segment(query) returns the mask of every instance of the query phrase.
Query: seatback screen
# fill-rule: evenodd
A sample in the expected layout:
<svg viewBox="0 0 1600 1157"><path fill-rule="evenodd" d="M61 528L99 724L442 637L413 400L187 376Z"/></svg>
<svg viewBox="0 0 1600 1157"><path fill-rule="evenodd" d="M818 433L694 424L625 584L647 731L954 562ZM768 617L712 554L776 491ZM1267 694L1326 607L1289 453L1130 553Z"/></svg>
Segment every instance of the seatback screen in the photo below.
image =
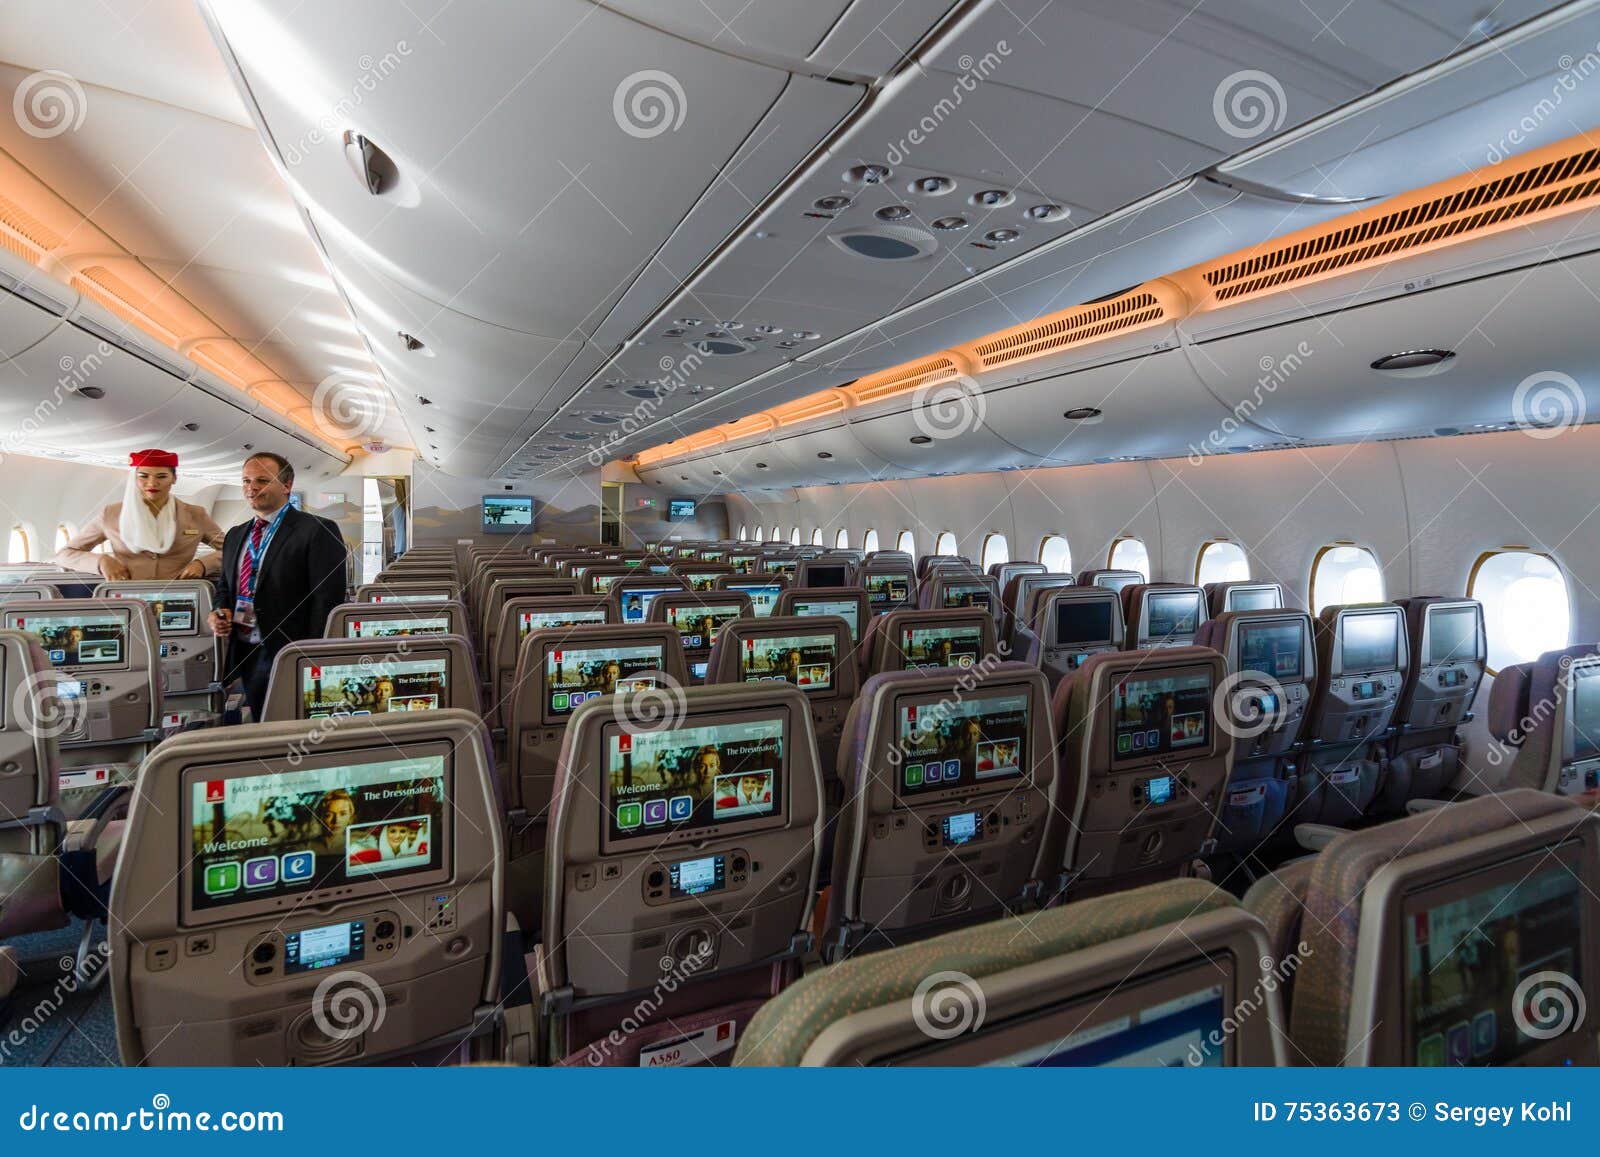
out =
<svg viewBox="0 0 1600 1157"><path fill-rule="evenodd" d="M742 616L742 608L739 603L718 605L676 606L667 608L667 621L679 631L685 650L705 650L712 646L722 628L728 623Z"/></svg>
<svg viewBox="0 0 1600 1157"><path fill-rule="evenodd" d="M346 621L346 638L370 638L399 637L443 633L449 633L450 623L447 617L396 617L377 619L352 619Z"/></svg>
<svg viewBox="0 0 1600 1157"><path fill-rule="evenodd" d="M1477 659L1477 636L1478 614L1476 607L1467 607L1430 610L1427 618L1428 636L1428 664L1434 664Z"/></svg>
<svg viewBox="0 0 1600 1157"><path fill-rule="evenodd" d="M982 627L978 624L951 627L903 627L901 634L901 649L908 669L953 666L965 669L974 666L982 653L983 637Z"/></svg>
<svg viewBox="0 0 1600 1157"><path fill-rule="evenodd" d="M608 797L609 834L613 840L716 827L733 822L778 815L785 785L785 739L783 718L767 718L637 734L613 733L605 735Z"/></svg>
<svg viewBox="0 0 1600 1157"><path fill-rule="evenodd" d="M126 660L129 621L119 614L7 614L6 618L7 626L30 633L37 637L53 666L119 666Z"/></svg>
<svg viewBox="0 0 1600 1157"><path fill-rule="evenodd" d="M1275 587L1264 586L1236 588L1227 592L1225 610L1240 611L1281 608L1280 590Z"/></svg>
<svg viewBox="0 0 1600 1157"><path fill-rule="evenodd" d="M188 822L192 833L191 856L183 869L189 878L185 887L194 911L214 909L246 901L277 898L370 880L387 892L396 879L443 867L444 825L448 823L445 756L439 755L413 759L382 759L318 769L291 770L213 780L197 779L190 785Z"/></svg>
<svg viewBox="0 0 1600 1157"><path fill-rule="evenodd" d="M1095 577L1093 585L1120 593L1125 588L1143 581L1140 575L1100 575Z"/></svg>
<svg viewBox="0 0 1600 1157"><path fill-rule="evenodd" d="M597 574L592 579L592 590L597 594L607 594L618 580L629 576L613 574L601 575Z"/></svg>
<svg viewBox="0 0 1600 1157"><path fill-rule="evenodd" d="M1217 1067L1224 1063L1224 1049L1210 1047L1207 1042L1225 1037L1224 1020L1226 1014L1223 985L1206 986L1181 996L1151 1004L1132 1013L991 1063L1016 1067L1133 1067L1156 1068Z"/></svg>
<svg viewBox="0 0 1600 1157"><path fill-rule="evenodd" d="M823 634L744 639L740 657L741 678L746 682L777 681L787 682L808 691L827 691L834 687L834 672L838 659L835 634L829 632Z"/></svg>
<svg viewBox="0 0 1600 1157"><path fill-rule="evenodd" d="M620 596L621 618L623 623L641 623L648 620L650 607L656 597L666 593L681 591L682 586L664 586L632 588L622 591Z"/></svg>
<svg viewBox="0 0 1600 1157"><path fill-rule="evenodd" d="M844 618L848 624L852 641L859 641L859 605L856 599L833 600L821 599L797 599L792 601L790 610L796 616L838 616Z"/></svg>
<svg viewBox="0 0 1600 1157"><path fill-rule="evenodd" d="M720 563L723 559L726 552L719 549L709 549L700 551L700 560L706 562L716 562Z"/></svg>
<svg viewBox="0 0 1600 1157"><path fill-rule="evenodd" d="M568 626L604 624L608 620L605 608L592 607L560 610L519 612L518 618L518 634L519 640L534 631Z"/></svg>
<svg viewBox="0 0 1600 1157"><path fill-rule="evenodd" d="M333 715L367 715L398 711L437 709L447 704L447 658L413 660L386 660L379 663L353 663L306 665L301 668L301 718L323 718Z"/></svg>
<svg viewBox="0 0 1600 1157"><path fill-rule="evenodd" d="M1146 638L1153 642L1192 638L1198 629L1203 617L1203 596L1197 592L1164 593L1152 591L1145 595L1146 624L1145 631Z"/></svg>
<svg viewBox="0 0 1600 1157"><path fill-rule="evenodd" d="M847 574L847 567L840 565L819 565L813 564L807 568L806 580L807 585L815 587L837 587L845 585Z"/></svg>
<svg viewBox="0 0 1600 1157"><path fill-rule="evenodd" d="M792 578L797 571L799 563L799 559L781 559L767 558L763 565L763 570L767 573L783 575Z"/></svg>
<svg viewBox="0 0 1600 1157"><path fill-rule="evenodd" d="M1394 669L1398 664L1399 624L1397 616L1386 613L1374 614L1348 614L1341 617L1342 643L1341 651L1342 667L1345 672Z"/></svg>
<svg viewBox="0 0 1600 1157"><path fill-rule="evenodd" d="M725 557L725 562L732 567L735 573L751 573L758 556L754 554L740 554L730 553Z"/></svg>
<svg viewBox="0 0 1600 1157"><path fill-rule="evenodd" d="M1510 1063L1549 1039L1532 1037L1519 1029L1518 1020L1538 1025L1542 1015L1517 1003L1519 984L1538 973L1559 972L1579 987L1583 979L1580 881L1569 866L1517 861L1479 874L1500 880L1444 902L1430 901L1427 893L1407 898L1403 915L1406 980L1403 1000L1409 1047L1408 1063L1423 1066L1483 1066ZM1539 1000L1541 986L1536 983L1526 999Z"/></svg>
<svg viewBox="0 0 1600 1157"><path fill-rule="evenodd" d="M1028 721L1027 694L999 692L960 700L948 699L932 704L902 704L897 707L899 774L896 781L897 792L903 796L1018 777L1027 765Z"/></svg>
<svg viewBox="0 0 1600 1157"><path fill-rule="evenodd" d="M1304 632L1300 622L1276 623L1240 623L1238 629L1240 670L1258 672L1277 680L1302 679L1305 669L1303 658Z"/></svg>
<svg viewBox="0 0 1600 1157"><path fill-rule="evenodd" d="M870 604L875 608L884 608L902 605L909 600L910 580L905 574L869 574L863 577L863 585L868 595Z"/></svg>
<svg viewBox="0 0 1600 1157"><path fill-rule="evenodd" d="M1143 759L1205 746L1210 738L1213 688L1211 671L1206 670L1162 676L1139 676L1131 673L1115 683L1112 696L1113 728L1113 755L1116 760Z"/></svg>
<svg viewBox="0 0 1600 1157"><path fill-rule="evenodd" d="M956 582L944 584L942 596L942 606L946 608L965 607L979 607L993 612L993 595L988 586L982 583L962 583Z"/></svg>
<svg viewBox="0 0 1600 1157"><path fill-rule="evenodd" d="M1573 666L1567 707L1572 738L1571 762L1576 762L1600 758L1600 665Z"/></svg>
<svg viewBox="0 0 1600 1157"><path fill-rule="evenodd" d="M449 601L451 597L448 592L441 591L437 592L404 593L382 592L373 594L372 601L378 603L428 603Z"/></svg>
<svg viewBox="0 0 1600 1157"><path fill-rule="evenodd" d="M728 584L727 589L741 591L749 595L752 601L754 614L758 617L768 617L773 613L782 588L777 584Z"/></svg>
<svg viewBox="0 0 1600 1157"><path fill-rule="evenodd" d="M1110 602L1102 600L1059 599L1056 604L1055 645L1065 647L1077 645L1101 644L1111 642L1113 616L1113 608Z"/></svg>
<svg viewBox="0 0 1600 1157"><path fill-rule="evenodd" d="M640 676L640 672L663 670L665 649L658 642L653 644L577 648L555 647L546 652L546 675L549 716L565 716L588 699L622 690L643 690L655 687L654 677Z"/></svg>
<svg viewBox="0 0 1600 1157"><path fill-rule="evenodd" d="M680 572L679 577L683 578L692 591L708 591L714 589L717 578L725 572L721 571L710 571L708 572Z"/></svg>
<svg viewBox="0 0 1600 1157"><path fill-rule="evenodd" d="M136 599L149 605L159 633L165 635L190 635L195 634L199 620L198 599L196 595L178 592L170 593L156 590L113 592L110 597Z"/></svg>

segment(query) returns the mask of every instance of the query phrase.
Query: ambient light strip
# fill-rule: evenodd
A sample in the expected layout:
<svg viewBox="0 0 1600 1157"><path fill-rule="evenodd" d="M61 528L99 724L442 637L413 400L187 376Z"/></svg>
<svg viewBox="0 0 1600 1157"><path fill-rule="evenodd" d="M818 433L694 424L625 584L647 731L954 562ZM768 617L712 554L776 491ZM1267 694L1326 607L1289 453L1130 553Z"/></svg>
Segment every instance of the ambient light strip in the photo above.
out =
<svg viewBox="0 0 1600 1157"><path fill-rule="evenodd" d="M1381 203L1142 284L1103 300L1075 306L778 406L732 424L640 451L632 461L639 468L887 399L921 388L1014 365L1164 323L1173 323L1243 301L1288 291L1305 285L1600 205L1600 148L1580 134L1482 170L1474 170L1389 199Z"/></svg>
<svg viewBox="0 0 1600 1157"><path fill-rule="evenodd" d="M305 419L312 413L310 401L186 298L9 155L0 150L0 244L25 261L137 329L180 359L184 358L271 410L274 414L322 444L327 435Z"/></svg>

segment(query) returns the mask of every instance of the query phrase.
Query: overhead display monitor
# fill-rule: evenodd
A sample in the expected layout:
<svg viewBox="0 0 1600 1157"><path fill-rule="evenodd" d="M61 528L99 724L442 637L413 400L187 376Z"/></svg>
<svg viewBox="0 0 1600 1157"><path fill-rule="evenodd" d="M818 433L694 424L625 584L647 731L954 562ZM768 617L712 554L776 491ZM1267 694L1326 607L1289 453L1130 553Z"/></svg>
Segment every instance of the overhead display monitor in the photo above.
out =
<svg viewBox="0 0 1600 1157"><path fill-rule="evenodd" d="M514 534L532 530L535 522L534 500L531 496L513 495L491 495L482 497L482 531L486 534Z"/></svg>
<svg viewBox="0 0 1600 1157"><path fill-rule="evenodd" d="M696 504L695 500L673 499L669 501L669 519L674 521L685 520L692 520L696 513Z"/></svg>

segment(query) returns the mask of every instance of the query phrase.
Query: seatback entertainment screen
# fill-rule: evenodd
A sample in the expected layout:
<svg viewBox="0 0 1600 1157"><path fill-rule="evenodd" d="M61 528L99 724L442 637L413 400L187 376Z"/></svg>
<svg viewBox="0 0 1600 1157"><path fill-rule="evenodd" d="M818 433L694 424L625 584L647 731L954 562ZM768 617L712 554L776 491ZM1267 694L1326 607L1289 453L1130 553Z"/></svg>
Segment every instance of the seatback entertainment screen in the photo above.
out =
<svg viewBox="0 0 1600 1157"><path fill-rule="evenodd" d="M1340 625L1343 640L1341 651L1342 667L1345 672L1388 670L1398 666L1399 616L1387 613L1370 614L1347 614L1340 617Z"/></svg>
<svg viewBox="0 0 1600 1157"><path fill-rule="evenodd" d="M1028 715L1026 694L1001 692L924 704L903 704L897 707L899 771L895 787L901 796L1018 777L1027 765Z"/></svg>
<svg viewBox="0 0 1600 1157"><path fill-rule="evenodd" d="M876 610L900 606L908 602L911 580L904 574L884 574L880 573L865 575L861 583L868 594L870 605Z"/></svg>
<svg viewBox="0 0 1600 1157"><path fill-rule="evenodd" d="M829 632L823 634L744 639L740 655L741 677L745 682L784 681L809 691L826 691L834 687L834 671L838 662L835 634Z"/></svg>
<svg viewBox="0 0 1600 1157"><path fill-rule="evenodd" d="M749 595L752 601L754 613L757 617L769 617L773 612L781 592L781 587L777 584L727 584L726 589L741 591Z"/></svg>
<svg viewBox="0 0 1600 1157"><path fill-rule="evenodd" d="M785 726L783 718L764 718L636 734L610 730L604 739L607 774L609 836L614 840L661 834L665 832L714 828L733 822L779 815L785 783Z"/></svg>
<svg viewBox="0 0 1600 1157"><path fill-rule="evenodd" d="M197 632L199 620L198 599L196 595L180 592L165 592L158 590L115 591L111 596L117 598L132 598L146 603L150 608L159 633L163 635L191 635Z"/></svg>
<svg viewBox="0 0 1600 1157"><path fill-rule="evenodd" d="M982 653L983 633L980 624L974 624L951 627L903 627L901 634L901 648L908 669L952 666L965 669L974 666Z"/></svg>
<svg viewBox="0 0 1600 1157"><path fill-rule="evenodd" d="M432 710L447 705L447 658L388 660L374 664L353 663L306 665L301 668L301 718L315 719L338 715L367 715L398 711Z"/></svg>
<svg viewBox="0 0 1600 1157"><path fill-rule="evenodd" d="M551 648L546 655L546 678L549 701L547 715L564 717L588 699L621 691L647 690L655 686L655 678L638 673L661 670L664 665L664 648L658 643L637 645L616 645L592 648Z"/></svg>
<svg viewBox="0 0 1600 1157"><path fill-rule="evenodd" d="M795 598L791 604L791 613L796 616L838 616L844 618L848 624L852 641L859 641L860 634L859 613L859 605L856 599L831 600L827 599L805 599Z"/></svg>
<svg viewBox="0 0 1600 1157"><path fill-rule="evenodd" d="M1056 632L1055 645L1064 647L1107 643L1111 641L1113 610L1110 602L1061 599L1056 602Z"/></svg>
<svg viewBox="0 0 1600 1157"><path fill-rule="evenodd" d="M63 614L7 613L6 626L36 635L53 666L118 666L126 661L128 620L119 614Z"/></svg>
<svg viewBox="0 0 1600 1157"><path fill-rule="evenodd" d="M741 617L742 605L736 604L711 604L692 606L674 606L667 609L667 621L679 631L685 650L705 650L711 647L722 628L729 622Z"/></svg>
<svg viewBox="0 0 1600 1157"><path fill-rule="evenodd" d="M607 612L603 607L520 612L518 616L519 640L536 630L578 625L604 624L607 620Z"/></svg>
<svg viewBox="0 0 1600 1157"><path fill-rule="evenodd" d="M421 616L417 617L369 619L352 619L346 621L347 638L369 638L402 637L431 634L446 633L451 629L449 619L443 616L437 617Z"/></svg>
<svg viewBox="0 0 1600 1157"><path fill-rule="evenodd" d="M1146 594L1146 636L1150 642L1179 641L1193 638L1203 618L1203 596L1198 592L1165 593L1153 591Z"/></svg>
<svg viewBox="0 0 1600 1157"><path fill-rule="evenodd" d="M1455 661L1466 661L1476 659L1478 614L1476 607L1463 607L1430 609L1427 620L1428 634L1428 661L1429 665Z"/></svg>
<svg viewBox="0 0 1600 1157"><path fill-rule="evenodd" d="M1297 680L1303 677L1305 670L1303 651L1305 633L1299 621L1276 623L1240 623L1238 629L1240 670L1260 672L1277 680Z"/></svg>
<svg viewBox="0 0 1600 1157"><path fill-rule="evenodd" d="M1210 737L1213 687L1210 670L1159 676L1126 675L1114 685L1112 699L1114 736L1113 753L1116 760L1142 759L1206 746Z"/></svg>

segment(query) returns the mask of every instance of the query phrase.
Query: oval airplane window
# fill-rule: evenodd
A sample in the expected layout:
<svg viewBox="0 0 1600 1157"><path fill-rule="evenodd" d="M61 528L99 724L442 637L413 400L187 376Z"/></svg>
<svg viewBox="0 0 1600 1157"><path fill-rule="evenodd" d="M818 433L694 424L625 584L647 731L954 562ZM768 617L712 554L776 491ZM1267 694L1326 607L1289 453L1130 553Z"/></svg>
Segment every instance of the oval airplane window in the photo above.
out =
<svg viewBox="0 0 1600 1157"><path fill-rule="evenodd" d="M747 524L741 524L739 528L737 537L739 541L743 541L747 539Z"/></svg>
<svg viewBox="0 0 1600 1157"><path fill-rule="evenodd" d="M896 543L896 549L910 555L913 559L917 558L914 534L908 530L899 533Z"/></svg>
<svg viewBox="0 0 1600 1157"><path fill-rule="evenodd" d="M775 524L771 529L769 541L774 542L779 542L783 541L783 537L781 527Z"/></svg>
<svg viewBox="0 0 1600 1157"><path fill-rule="evenodd" d="M1067 541L1063 536L1051 534L1043 539L1040 546L1038 560L1051 573L1071 573L1071 551Z"/></svg>
<svg viewBox="0 0 1600 1157"><path fill-rule="evenodd" d="M801 544L802 533L800 526L793 526L789 538L791 545L797 546Z"/></svg>
<svg viewBox="0 0 1600 1157"><path fill-rule="evenodd" d="M841 528L836 534L834 544L836 548L849 548L849 537L847 529Z"/></svg>
<svg viewBox="0 0 1600 1157"><path fill-rule="evenodd" d="M1250 577L1249 564L1244 551L1238 544L1225 540L1213 540L1203 545L1197 559L1195 584L1201 586L1211 583L1248 581Z"/></svg>
<svg viewBox="0 0 1600 1157"><path fill-rule="evenodd" d="M934 555L955 555L957 551L957 541L953 533L947 531L939 533L936 539L934 550Z"/></svg>
<svg viewBox="0 0 1600 1157"><path fill-rule="evenodd" d="M1150 567L1148 551L1143 541L1135 537L1123 537L1115 541L1109 554L1108 567L1112 569L1130 570L1138 572L1144 582L1150 582Z"/></svg>
<svg viewBox="0 0 1600 1157"><path fill-rule="evenodd" d="M1323 548L1318 554L1312 568L1310 587L1312 616L1316 616L1327 606L1385 601L1385 587L1381 568L1375 555L1368 549L1350 544L1335 544Z"/></svg>
<svg viewBox="0 0 1600 1157"><path fill-rule="evenodd" d="M823 544L823 533L822 528L818 527L813 529L810 540L811 545L820 546Z"/></svg>
<svg viewBox="0 0 1600 1157"><path fill-rule="evenodd" d="M30 544L29 537L26 531L20 524L13 527L10 533L8 548L8 563L20 563L30 561Z"/></svg>
<svg viewBox="0 0 1600 1157"><path fill-rule="evenodd" d="M55 549L58 551L63 548L75 533L69 524L62 523L56 528Z"/></svg>
<svg viewBox="0 0 1600 1157"><path fill-rule="evenodd" d="M985 537L980 564L986 573L992 564L1010 562L1008 542L1004 535L996 533Z"/></svg>
<svg viewBox="0 0 1600 1157"><path fill-rule="evenodd" d="M879 550L879 537L876 529L870 529L865 532L863 540L863 549L865 553L873 552Z"/></svg>
<svg viewBox="0 0 1600 1157"><path fill-rule="evenodd" d="M1535 660L1545 652L1565 647L1571 643L1571 611L1568 584L1558 564L1547 555L1523 550L1504 550L1485 553L1475 563L1468 586L1468 597L1479 600L1483 606L1488 646L1488 667L1492 672L1508 665Z"/></svg>

